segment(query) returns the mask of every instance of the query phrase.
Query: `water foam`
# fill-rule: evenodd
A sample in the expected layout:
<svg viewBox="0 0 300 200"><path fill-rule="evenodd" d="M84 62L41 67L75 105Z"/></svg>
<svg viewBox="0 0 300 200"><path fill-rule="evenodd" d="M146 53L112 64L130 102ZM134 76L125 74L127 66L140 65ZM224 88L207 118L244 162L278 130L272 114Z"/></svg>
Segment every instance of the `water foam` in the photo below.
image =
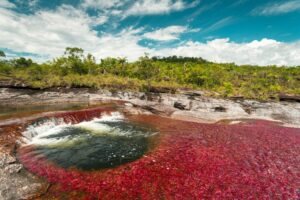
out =
<svg viewBox="0 0 300 200"><path fill-rule="evenodd" d="M66 123L62 118L53 118L45 120L41 122L37 122L27 127L27 128L23 133L23 139L24 145L61 146L68 146L73 145L79 142L87 140L92 137L107 136L140 137L146 137L157 134L155 130L141 125L128 122L122 114L118 112L114 112L109 114L105 114L98 118L94 118L93 120L89 121L83 121L77 124Z"/></svg>
<svg viewBox="0 0 300 200"><path fill-rule="evenodd" d="M23 133L23 140L26 145L48 145L55 144L68 141L80 140L81 139L80 135L69 134L61 135L62 132L72 129L83 129L87 131L92 134L101 134L105 133L108 134L121 135L123 136L129 134L125 131L117 131L112 127L104 123L108 123L121 122L125 120L124 116L118 112L114 112L110 114L104 114L99 118L95 118L90 121L84 121L77 124L66 123L63 119L52 118L45 121L28 126L26 130Z"/></svg>

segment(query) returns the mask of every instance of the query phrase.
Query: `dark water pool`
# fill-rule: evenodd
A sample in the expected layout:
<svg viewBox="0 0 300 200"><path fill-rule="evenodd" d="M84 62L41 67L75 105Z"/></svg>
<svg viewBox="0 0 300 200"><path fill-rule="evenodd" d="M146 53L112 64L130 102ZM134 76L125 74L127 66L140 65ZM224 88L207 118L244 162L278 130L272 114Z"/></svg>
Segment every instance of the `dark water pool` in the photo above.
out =
<svg viewBox="0 0 300 200"><path fill-rule="evenodd" d="M158 133L151 127L141 124L126 121L121 114L116 113L111 116L103 116L100 118L96 118L90 121L86 121L76 124L71 124L65 123L61 120L47 120L43 122L34 123L28 127L25 135L29 135L33 138L29 138L29 146L32 146L32 151L29 153L36 157L41 156L61 167L66 168L74 168L82 170L94 170L113 167L129 162L133 161L143 156L147 151L149 147L150 138Z"/></svg>

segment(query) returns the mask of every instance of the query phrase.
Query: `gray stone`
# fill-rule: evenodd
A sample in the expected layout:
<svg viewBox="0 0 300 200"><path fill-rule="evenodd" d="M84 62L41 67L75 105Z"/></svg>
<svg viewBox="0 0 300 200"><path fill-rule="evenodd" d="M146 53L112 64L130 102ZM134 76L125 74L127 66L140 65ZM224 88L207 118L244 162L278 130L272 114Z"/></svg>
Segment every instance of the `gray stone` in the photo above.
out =
<svg viewBox="0 0 300 200"><path fill-rule="evenodd" d="M218 106L214 108L214 111L217 112L225 112L228 110L224 107L222 106Z"/></svg>
<svg viewBox="0 0 300 200"><path fill-rule="evenodd" d="M24 167L20 164L9 164L11 165L7 165L4 170L9 173L11 174L20 172L20 170Z"/></svg>
<svg viewBox="0 0 300 200"><path fill-rule="evenodd" d="M9 200L28 199L32 197L38 192L41 192L42 187L45 183L36 177L25 170L20 170L23 168L22 164L19 164L14 156L3 153L0 152L0 163L3 167L0 167L0 200ZM9 164L13 162L15 164Z"/></svg>
<svg viewBox="0 0 300 200"><path fill-rule="evenodd" d="M175 102L174 105L174 107L180 110L185 110L186 109L186 105L183 105L183 104L179 102Z"/></svg>
<svg viewBox="0 0 300 200"><path fill-rule="evenodd" d="M53 90L45 91L35 91L24 89L14 89L0 88L0 101L1 105L9 104L12 105L20 104L54 103L59 102L92 102L118 100L123 100L157 114L175 116L184 111L184 116L188 116L189 120L194 117L196 119L205 119L209 121L216 122L223 119L238 119L242 118L251 119L260 119L280 121L289 126L300 126L300 104L296 102L260 102L252 100L228 100L205 97L203 92L199 91L181 91L177 94L163 93L150 93L146 94L141 92L114 92L114 94L107 90L95 90L91 92L87 89L65 89L65 88L58 91ZM135 113L142 113L143 111L139 110L135 107ZM14 101L10 101L13 97ZM187 109L190 113L186 113Z"/></svg>

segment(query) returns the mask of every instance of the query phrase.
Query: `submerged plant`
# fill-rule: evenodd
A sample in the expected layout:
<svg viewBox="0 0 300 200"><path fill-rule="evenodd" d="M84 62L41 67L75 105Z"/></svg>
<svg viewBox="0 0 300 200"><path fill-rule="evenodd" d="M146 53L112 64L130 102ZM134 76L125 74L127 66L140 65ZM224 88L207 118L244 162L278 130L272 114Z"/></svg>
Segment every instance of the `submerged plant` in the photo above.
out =
<svg viewBox="0 0 300 200"><path fill-rule="evenodd" d="M213 125L179 121L153 116L131 116L131 121L151 124L156 126L160 131L159 144L152 150L139 159L132 162L104 170L84 171L73 168L65 169L48 160L47 157L36 156L32 154L34 146L29 146L20 150L19 157L28 170L46 179L55 185L50 191L51 195L59 197L65 193L89 199L227 199L299 199L300 195L299 191L300 151L299 147L300 141L300 129L281 127L275 124L263 121L258 121L233 125Z"/></svg>

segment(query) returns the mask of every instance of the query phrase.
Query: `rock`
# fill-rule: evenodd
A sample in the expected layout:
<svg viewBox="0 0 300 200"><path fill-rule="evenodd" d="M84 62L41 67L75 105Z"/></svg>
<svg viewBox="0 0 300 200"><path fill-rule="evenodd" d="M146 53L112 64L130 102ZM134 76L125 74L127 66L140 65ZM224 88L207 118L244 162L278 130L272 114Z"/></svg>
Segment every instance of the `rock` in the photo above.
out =
<svg viewBox="0 0 300 200"><path fill-rule="evenodd" d="M139 95L137 95L140 100L149 101L160 101L161 97L159 93L142 93Z"/></svg>
<svg viewBox="0 0 300 200"><path fill-rule="evenodd" d="M174 94L176 91L176 89L175 88L163 87L156 87L150 86L152 87L149 87L148 91L152 93L170 93Z"/></svg>
<svg viewBox="0 0 300 200"><path fill-rule="evenodd" d="M242 107L246 113L251 114L253 110L250 106L242 106Z"/></svg>
<svg viewBox="0 0 300 200"><path fill-rule="evenodd" d="M146 100L146 95L145 94L141 94L139 97L140 100Z"/></svg>
<svg viewBox="0 0 300 200"><path fill-rule="evenodd" d="M177 110L178 109L176 109L172 106L164 105L160 104L156 104L151 107L153 108L157 111L161 113L161 115L168 116L169 116L174 112Z"/></svg>
<svg viewBox="0 0 300 200"><path fill-rule="evenodd" d="M171 116L170 116L171 118L181 120L194 122L201 123L215 123L216 121L217 120L212 120L205 117L207 116L204 115L202 115L207 113L203 113L196 111L188 111L178 110L174 112L173 112ZM206 116L204 117L202 116Z"/></svg>
<svg viewBox="0 0 300 200"><path fill-rule="evenodd" d="M22 82L24 81L20 80L14 79L16 80L1 80L0 83L0 88L9 88L24 89L32 89L32 88L24 83Z"/></svg>
<svg viewBox="0 0 300 200"><path fill-rule="evenodd" d="M147 99L149 101L158 101L156 102L160 101L161 97L159 93L146 93Z"/></svg>
<svg viewBox="0 0 300 200"><path fill-rule="evenodd" d="M135 106L131 103L127 103L123 104L127 107L133 108L131 107Z"/></svg>
<svg viewBox="0 0 300 200"><path fill-rule="evenodd" d="M195 99L195 97L201 97L204 93L200 91L186 91L188 92L184 92L184 95L188 96L189 99Z"/></svg>
<svg viewBox="0 0 300 200"><path fill-rule="evenodd" d="M4 200L27 199L33 199L32 197L41 191L44 187L44 182L36 177L25 170L21 170L23 165L19 164L9 164L11 165L6 164L4 168L0 168L0 200ZM3 158L5 154L0 153L0 158Z"/></svg>
<svg viewBox="0 0 300 200"><path fill-rule="evenodd" d="M3 168L5 165L5 157L0 154L0 168Z"/></svg>
<svg viewBox="0 0 300 200"><path fill-rule="evenodd" d="M9 165L5 167L5 171L9 173L10 174L16 173L20 172L23 167L21 164L13 164Z"/></svg>
<svg viewBox="0 0 300 200"><path fill-rule="evenodd" d="M232 96L228 99L230 99L234 101L239 101L244 100L244 96Z"/></svg>
<svg viewBox="0 0 300 200"><path fill-rule="evenodd" d="M185 110L186 106L179 102L175 102L174 105L174 107L180 110Z"/></svg>
<svg viewBox="0 0 300 200"><path fill-rule="evenodd" d="M0 88L0 105L17 105L45 103L72 102L90 102L120 100L125 100L139 107L140 111L135 107L126 109L136 109L135 112L138 113L148 111L161 115L168 116L174 112L187 111L192 113L188 115L190 120L196 114L196 118L207 118L211 121L226 119L248 118L251 119L278 120L286 124L293 126L300 126L300 111L299 96L280 95L281 102L261 102L253 100L242 99L242 97L233 97L233 99L218 99L206 97L203 92L195 90L179 90L177 94L165 93L151 93L135 92L130 93L116 90L114 95L106 90L88 90L83 88L59 89L36 90L24 89ZM3 120L0 124L13 123L13 120L9 121ZM20 123L20 119L14 119L14 121ZM146 105L146 110L141 107ZM168 107L167 111L164 107Z"/></svg>
<svg viewBox="0 0 300 200"><path fill-rule="evenodd" d="M300 102L300 96L296 96L286 95L279 95L279 100L281 101L296 102Z"/></svg>
<svg viewBox="0 0 300 200"><path fill-rule="evenodd" d="M214 111L217 112L225 112L228 110L224 107L222 106L218 106L214 108Z"/></svg>
<svg viewBox="0 0 300 200"><path fill-rule="evenodd" d="M16 158L10 155L6 155L6 164L11 164L16 162Z"/></svg>
<svg viewBox="0 0 300 200"><path fill-rule="evenodd" d="M151 112L149 113L158 114L156 115L164 114L162 112L150 106L146 106L148 105L144 106L141 106L141 108L145 110Z"/></svg>
<svg viewBox="0 0 300 200"><path fill-rule="evenodd" d="M1 168L7 165L12 164L16 162L16 158L8 154L0 154L0 168Z"/></svg>

